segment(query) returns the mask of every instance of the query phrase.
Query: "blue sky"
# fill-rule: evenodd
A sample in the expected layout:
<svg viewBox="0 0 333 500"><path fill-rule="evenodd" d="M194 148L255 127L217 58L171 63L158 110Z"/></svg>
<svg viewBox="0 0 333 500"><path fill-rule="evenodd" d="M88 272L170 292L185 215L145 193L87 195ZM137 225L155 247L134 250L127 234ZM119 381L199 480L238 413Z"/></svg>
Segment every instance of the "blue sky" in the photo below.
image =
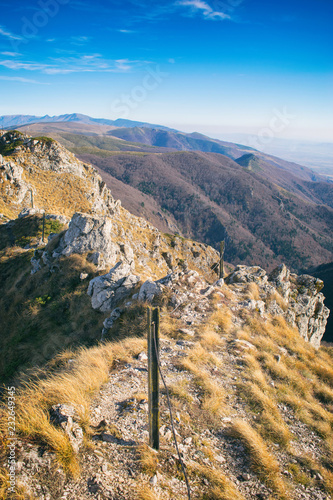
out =
<svg viewBox="0 0 333 500"><path fill-rule="evenodd" d="M270 2L266 0L177 0L173 1L119 0L104 1L100 0L18 0L14 2L3 0L1 4L0 33L0 77L1 99L0 114L59 114L75 112L112 119L120 117L167 125L189 132L196 130L216 137L235 132L261 135L263 140L271 136L332 141L333 79L333 2L329 0L282 0Z"/></svg>

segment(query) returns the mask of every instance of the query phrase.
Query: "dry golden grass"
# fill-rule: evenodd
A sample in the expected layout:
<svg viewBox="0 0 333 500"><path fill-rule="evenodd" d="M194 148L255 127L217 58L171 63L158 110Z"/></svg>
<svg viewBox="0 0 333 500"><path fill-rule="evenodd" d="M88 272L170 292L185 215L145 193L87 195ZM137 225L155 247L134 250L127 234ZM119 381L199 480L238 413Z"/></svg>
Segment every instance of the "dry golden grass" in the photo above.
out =
<svg viewBox="0 0 333 500"><path fill-rule="evenodd" d="M258 431L260 432L261 436L268 440L279 444L284 447L288 448L290 441L295 438L289 429L287 425L279 414L272 415L269 411L263 411L259 418Z"/></svg>
<svg viewBox="0 0 333 500"><path fill-rule="evenodd" d="M245 447L249 456L251 467L266 484L273 489L278 499L287 499L291 497L288 494L287 487L280 474L279 465L276 459L268 449L263 439L247 422L240 420L236 420L233 424L230 430L230 434L241 441Z"/></svg>
<svg viewBox="0 0 333 500"><path fill-rule="evenodd" d="M257 348L260 352L274 353L278 353L278 350L276 342L275 342L267 335L259 335L261 334L254 336L251 341Z"/></svg>
<svg viewBox="0 0 333 500"><path fill-rule="evenodd" d="M231 287L225 284L224 283L221 289L221 290L227 300L231 301L231 302L235 300L236 299L236 295L232 289L231 288Z"/></svg>
<svg viewBox="0 0 333 500"><path fill-rule="evenodd" d="M221 360L213 353L204 348L200 342L197 342L194 346L190 351L186 359L195 365L199 366L200 365L204 366L217 367L221 365Z"/></svg>
<svg viewBox="0 0 333 500"><path fill-rule="evenodd" d="M71 174L64 173L60 174L56 172L46 171L34 166L33 173L24 172L25 179L33 188L35 193L34 200L35 206L42 207L49 213L59 213L71 217L74 213L79 211L87 213L90 213L92 209L92 203L88 200L88 196L92 189L92 185L90 181L84 180Z"/></svg>
<svg viewBox="0 0 333 500"><path fill-rule="evenodd" d="M268 394L263 392L263 390L255 384L251 382L245 382L240 384L239 385L240 391L243 396L248 402L252 409L258 413L266 410L271 412L276 415L278 412L274 398L272 390Z"/></svg>
<svg viewBox="0 0 333 500"><path fill-rule="evenodd" d="M201 408L211 416L218 416L224 414L226 410L225 404L226 394L224 388L213 379L211 373L203 367L212 363L211 353L209 353L203 349L199 343L191 352L188 357L181 361L180 366L194 375L193 381L200 393L201 401Z"/></svg>
<svg viewBox="0 0 333 500"><path fill-rule="evenodd" d="M146 343L143 339L134 338L118 343L111 343L90 349L82 348L76 353L70 367L59 372L47 375L43 379L27 382L21 387L16 396L16 421L17 431L21 434L45 443L55 452L59 461L69 473L75 476L79 469L76 457L68 438L62 430L53 426L49 417L49 410L52 405L60 403L74 405L81 419L81 423L86 429L89 421L88 412L91 399L96 391L108 380L109 370L115 361L126 361L143 350Z"/></svg>
<svg viewBox="0 0 333 500"><path fill-rule="evenodd" d="M181 321L181 320L172 316L167 312L162 310L160 317L160 329L161 335L163 335L170 338L176 338L180 337L179 330L183 325Z"/></svg>
<svg viewBox="0 0 333 500"><path fill-rule="evenodd" d="M159 498L151 489L149 486L145 485L139 489L136 495L136 500L158 500Z"/></svg>
<svg viewBox="0 0 333 500"><path fill-rule="evenodd" d="M313 485L313 481L311 477L307 474L302 469L299 464L292 463L288 465L288 471L292 474L293 480L297 483L301 484L306 487L312 486Z"/></svg>
<svg viewBox="0 0 333 500"><path fill-rule="evenodd" d="M248 327L244 327L244 328L236 330L235 335L236 338L240 340L243 340L251 342L252 338L252 336L250 330L249 331Z"/></svg>
<svg viewBox="0 0 333 500"><path fill-rule="evenodd" d="M267 297L265 301L265 302L268 307L270 303L274 301L277 303L280 308L284 311L286 311L288 307L288 302L276 291L275 291L270 294Z"/></svg>
<svg viewBox="0 0 333 500"><path fill-rule="evenodd" d="M234 483L224 474L221 471L205 465L199 464L191 464L189 471L193 479L202 478L209 482L208 491L201 493L199 497L202 500L244 500L243 495L239 491Z"/></svg>
<svg viewBox="0 0 333 500"><path fill-rule="evenodd" d="M252 300L256 300L256 301L260 300L260 292L259 288L257 284L253 282L249 282L251 283L246 284L245 291L245 298Z"/></svg>
<svg viewBox="0 0 333 500"><path fill-rule="evenodd" d="M199 386L203 393L202 408L210 414L215 415L221 415L225 413L225 406L224 406L226 395L225 390L215 381L210 378L205 374L196 379L197 386Z"/></svg>
<svg viewBox="0 0 333 500"><path fill-rule="evenodd" d="M212 349L217 348L223 343L223 339L221 337L216 331L212 330L210 326L206 326L200 331L200 335L199 333L201 343L207 348Z"/></svg>
<svg viewBox="0 0 333 500"><path fill-rule="evenodd" d="M264 366L268 372L274 380L283 380L287 382L289 386L293 387L297 393L304 397L308 396L309 392L309 381L297 371L291 362L289 367L282 361L279 362L269 354L262 357Z"/></svg>
<svg viewBox="0 0 333 500"><path fill-rule="evenodd" d="M322 361L318 360L316 360L311 364L311 368L313 371L320 379L333 388L333 368L327 362L327 364Z"/></svg>
<svg viewBox="0 0 333 500"><path fill-rule="evenodd" d="M232 318L232 314L230 310L230 309L225 306L216 309L216 311L209 317L207 322L206 323L213 326L217 326L221 331L224 334L228 334L232 329L233 325Z"/></svg>
<svg viewBox="0 0 333 500"><path fill-rule="evenodd" d="M142 445L137 448L137 452L138 460L141 470L146 474L153 476L156 472L158 464L158 459L157 452L155 451L147 445Z"/></svg>
<svg viewBox="0 0 333 500"><path fill-rule="evenodd" d="M245 378L258 386L263 390L269 391L272 388L268 384L264 373L262 369L260 364L255 356L251 354L246 353L243 358L245 367L244 374Z"/></svg>
<svg viewBox="0 0 333 500"><path fill-rule="evenodd" d="M324 383L322 382L315 381L314 384L314 394L317 399L322 403L327 404L333 404L333 389Z"/></svg>
<svg viewBox="0 0 333 500"><path fill-rule="evenodd" d="M193 402L193 398L191 394L190 393L190 385L188 380L184 379L176 382L176 383L169 386L169 391L171 395L190 403Z"/></svg>
<svg viewBox="0 0 333 500"><path fill-rule="evenodd" d="M6 469L0 469L0 500L35 500L26 490L22 484L16 484L15 489L15 493L9 492L10 485L8 473Z"/></svg>

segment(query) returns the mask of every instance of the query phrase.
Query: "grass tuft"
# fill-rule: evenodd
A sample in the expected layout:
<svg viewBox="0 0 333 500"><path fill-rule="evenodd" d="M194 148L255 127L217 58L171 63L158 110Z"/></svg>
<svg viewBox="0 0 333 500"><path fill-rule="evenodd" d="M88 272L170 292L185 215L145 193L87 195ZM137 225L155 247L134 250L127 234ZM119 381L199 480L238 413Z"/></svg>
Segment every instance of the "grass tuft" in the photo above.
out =
<svg viewBox="0 0 333 500"><path fill-rule="evenodd" d="M245 447L249 456L251 466L253 470L268 486L272 488L279 499L287 499L289 498L286 486L280 474L279 465L276 459L268 449L263 439L247 422L240 420L235 421L230 429L230 434L241 441Z"/></svg>

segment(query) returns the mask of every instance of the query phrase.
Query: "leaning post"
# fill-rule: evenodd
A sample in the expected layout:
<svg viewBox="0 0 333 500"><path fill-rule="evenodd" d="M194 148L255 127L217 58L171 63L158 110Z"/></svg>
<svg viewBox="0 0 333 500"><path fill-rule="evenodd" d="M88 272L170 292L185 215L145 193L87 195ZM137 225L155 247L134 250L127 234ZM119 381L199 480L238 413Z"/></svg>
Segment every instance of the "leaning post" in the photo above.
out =
<svg viewBox="0 0 333 500"><path fill-rule="evenodd" d="M149 414L149 444L152 449L159 450L159 365L158 367L159 359L159 308L151 309L149 306L148 311L148 392Z"/></svg>
<svg viewBox="0 0 333 500"><path fill-rule="evenodd" d="M225 240L222 240L220 244L220 267L219 278L222 279L224 278L224 258L225 244Z"/></svg>
<svg viewBox="0 0 333 500"><path fill-rule="evenodd" d="M44 244L45 234L45 212L44 210L43 216L43 220L42 235L42 240Z"/></svg>

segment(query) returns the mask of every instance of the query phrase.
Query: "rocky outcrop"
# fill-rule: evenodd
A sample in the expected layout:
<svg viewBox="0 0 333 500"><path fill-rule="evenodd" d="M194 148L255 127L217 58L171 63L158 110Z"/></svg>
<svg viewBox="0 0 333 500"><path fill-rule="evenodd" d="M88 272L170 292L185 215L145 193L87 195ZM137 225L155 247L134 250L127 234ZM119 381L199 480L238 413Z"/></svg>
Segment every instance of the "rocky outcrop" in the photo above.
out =
<svg viewBox="0 0 333 500"><path fill-rule="evenodd" d="M74 253L81 254L92 252L91 259L100 269L104 269L115 257L119 251L119 247L112 242L111 234L112 232L112 223L111 219L105 216L96 217L85 214L76 213L71 220L68 228L59 246L53 254L53 258L61 255L68 256Z"/></svg>
<svg viewBox="0 0 333 500"><path fill-rule="evenodd" d="M155 296L161 294L164 288L159 282L155 282L151 280L147 280L141 287L139 291L138 298L138 300L143 301L151 302Z"/></svg>
<svg viewBox="0 0 333 500"><path fill-rule="evenodd" d="M90 281L88 290L88 294L91 298L92 307L97 310L104 312L110 311L114 309L118 303L131 294L132 291L140 280L140 278L133 274L131 265L124 262L118 262L110 271L109 273L102 276L97 277Z"/></svg>
<svg viewBox="0 0 333 500"><path fill-rule="evenodd" d="M324 295L320 292L323 287L323 282L316 278L306 275L299 276L290 272L284 264L279 266L268 275L264 270L259 267L237 266L233 273L227 277L226 282L232 284L257 283L262 300L258 301L253 300L243 301L242 305L251 310L259 310L262 315L269 313L273 315L283 315L291 325L297 327L302 337L316 348L319 348L321 340L325 332L328 317L330 311L324 304ZM280 297L281 300L275 300Z"/></svg>
<svg viewBox="0 0 333 500"><path fill-rule="evenodd" d="M21 209L31 206L31 196L34 198L36 209L45 210L43 192L43 186L35 182L34 173L38 178L42 172L49 172L63 176L69 175L77 179L77 188L86 199L84 205L90 207L92 213L99 213L107 215L113 215L119 212L120 201L114 200L110 191L95 169L90 165L79 161L76 157L57 142L48 138L32 138L18 132L14 131L0 134L0 150L5 152L7 156L1 156L0 167L0 185L3 184L1 194L5 199L10 198L12 204Z"/></svg>

